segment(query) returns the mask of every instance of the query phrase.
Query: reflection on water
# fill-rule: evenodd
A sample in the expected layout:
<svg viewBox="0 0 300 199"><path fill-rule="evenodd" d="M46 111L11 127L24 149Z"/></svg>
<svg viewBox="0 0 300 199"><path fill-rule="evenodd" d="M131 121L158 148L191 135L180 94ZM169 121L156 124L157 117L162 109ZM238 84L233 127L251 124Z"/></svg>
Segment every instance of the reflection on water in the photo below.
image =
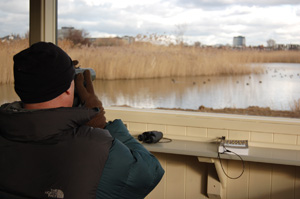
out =
<svg viewBox="0 0 300 199"><path fill-rule="evenodd" d="M299 87L300 83L300 64L266 64L266 73L261 75L224 76L176 78L149 79L145 80L126 80L104 81L98 80L94 82L95 90L105 106L119 105L126 105L138 108L155 108L159 107L170 108L197 109L203 104L205 107L220 108L230 107L235 108L244 108L251 106L269 107L274 110L290 110L296 100L300 99L300 91Z"/></svg>
<svg viewBox="0 0 300 199"><path fill-rule="evenodd" d="M202 105L206 107L219 108L231 107L234 108L244 108L251 106L269 107L275 110L290 110L295 100L300 99L300 64L266 64L266 73L261 75L226 76L222 76L177 78L173 78L130 80L122 80L106 81L98 80L94 81L94 85L96 93L102 101L105 107L125 105L138 108L155 108L159 107L170 108L197 109ZM19 100L13 89L13 85L0 85L0 103L17 100Z"/></svg>

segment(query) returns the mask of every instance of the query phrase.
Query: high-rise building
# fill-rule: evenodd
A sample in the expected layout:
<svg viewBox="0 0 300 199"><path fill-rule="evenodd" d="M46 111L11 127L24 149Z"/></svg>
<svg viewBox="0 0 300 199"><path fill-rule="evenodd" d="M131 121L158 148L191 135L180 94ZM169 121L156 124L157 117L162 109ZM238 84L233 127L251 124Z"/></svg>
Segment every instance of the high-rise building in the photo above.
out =
<svg viewBox="0 0 300 199"><path fill-rule="evenodd" d="M245 47L246 46L245 37L241 36L236 36L238 37L234 37L233 40L233 47L239 47L237 48Z"/></svg>

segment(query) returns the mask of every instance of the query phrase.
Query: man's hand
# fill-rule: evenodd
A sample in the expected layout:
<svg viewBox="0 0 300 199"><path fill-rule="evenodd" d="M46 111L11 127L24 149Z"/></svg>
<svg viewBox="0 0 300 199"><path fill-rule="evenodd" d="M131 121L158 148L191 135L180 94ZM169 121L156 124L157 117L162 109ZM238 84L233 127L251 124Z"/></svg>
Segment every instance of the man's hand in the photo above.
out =
<svg viewBox="0 0 300 199"><path fill-rule="evenodd" d="M77 74L75 78L75 86L80 99L82 104L86 107L91 108L95 108L95 107L99 108L100 112L91 120L86 124L93 127L104 128L106 124L106 117L104 116L105 112L101 102L95 94L94 89L92 83L90 72L89 70L85 70L83 74L81 73ZM84 85L84 80L86 84L86 86L84 86Z"/></svg>

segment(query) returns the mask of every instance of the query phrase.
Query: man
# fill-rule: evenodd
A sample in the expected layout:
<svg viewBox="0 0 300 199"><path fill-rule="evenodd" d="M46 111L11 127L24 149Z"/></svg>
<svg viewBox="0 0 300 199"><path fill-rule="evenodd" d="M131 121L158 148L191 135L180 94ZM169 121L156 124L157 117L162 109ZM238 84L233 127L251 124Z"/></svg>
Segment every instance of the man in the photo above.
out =
<svg viewBox="0 0 300 199"><path fill-rule="evenodd" d="M15 90L22 102L15 102L2 105L0 109L0 199L58 198L62 199L119 198L126 198L135 199L144 198L160 181L164 172L157 159L131 136L121 120L106 123L105 113L101 102L94 93L89 71L77 75L74 83L75 70L71 59L62 49L51 43L39 42L24 50L14 56L14 68ZM78 93L83 107L72 107L74 96L74 84Z"/></svg>

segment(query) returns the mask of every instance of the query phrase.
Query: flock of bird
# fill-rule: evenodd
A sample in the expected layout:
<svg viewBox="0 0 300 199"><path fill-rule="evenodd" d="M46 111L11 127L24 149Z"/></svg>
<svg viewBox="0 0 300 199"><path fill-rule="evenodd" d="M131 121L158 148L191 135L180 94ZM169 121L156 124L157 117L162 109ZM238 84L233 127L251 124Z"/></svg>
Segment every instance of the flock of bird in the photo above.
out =
<svg viewBox="0 0 300 199"><path fill-rule="evenodd" d="M291 78L291 79L295 76L292 74L284 74L280 72L276 69L274 69L273 71L274 75L273 73L272 77L277 77L277 75L282 78L287 77ZM300 77L300 73L297 73L297 76ZM267 69L266 71L267 75L269 72ZM285 71L284 68L283 71Z"/></svg>
<svg viewBox="0 0 300 199"><path fill-rule="evenodd" d="M289 77L291 79L296 76L300 78L300 73L297 73L297 75L291 74L285 74L282 72L281 72L277 69L266 68L268 69L265 72L265 74L269 74L272 73L271 77L273 78L277 77L277 76L282 78ZM211 79L209 78L207 79L203 81L202 80L202 84L205 84L211 81ZM176 79L173 78L170 80L174 83L176 83ZM245 82L246 86L249 86L250 84L249 82ZM193 81L192 84L195 85L196 85L197 82ZM236 81L236 84L239 84L240 82L241 81ZM262 82L260 79L259 84L263 83ZM250 79L253 77L249 76L249 80ZM282 70L285 71L285 69Z"/></svg>

